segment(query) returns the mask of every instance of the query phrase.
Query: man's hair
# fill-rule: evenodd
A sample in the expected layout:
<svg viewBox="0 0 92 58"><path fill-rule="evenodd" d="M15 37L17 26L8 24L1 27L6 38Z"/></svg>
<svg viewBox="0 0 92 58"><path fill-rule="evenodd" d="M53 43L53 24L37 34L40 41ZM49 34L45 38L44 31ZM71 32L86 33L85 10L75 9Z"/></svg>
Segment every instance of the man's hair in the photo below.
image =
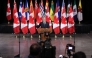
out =
<svg viewBox="0 0 92 58"><path fill-rule="evenodd" d="M41 51L41 48L39 44L35 43L31 45L30 48L30 55L35 56L39 55Z"/></svg>
<svg viewBox="0 0 92 58"><path fill-rule="evenodd" d="M73 58L86 58L86 56L84 52L80 51L78 52L76 52L73 56Z"/></svg>

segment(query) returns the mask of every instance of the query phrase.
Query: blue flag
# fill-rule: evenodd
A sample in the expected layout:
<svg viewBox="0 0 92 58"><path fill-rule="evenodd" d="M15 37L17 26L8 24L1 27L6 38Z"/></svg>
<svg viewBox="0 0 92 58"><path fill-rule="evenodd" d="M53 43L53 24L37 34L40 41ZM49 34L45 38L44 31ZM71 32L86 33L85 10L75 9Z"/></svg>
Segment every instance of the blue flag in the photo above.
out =
<svg viewBox="0 0 92 58"><path fill-rule="evenodd" d="M22 0L20 0L19 11L19 18L21 21L22 17Z"/></svg>
<svg viewBox="0 0 92 58"><path fill-rule="evenodd" d="M28 4L28 0L26 0L25 6L25 10L27 22L29 19L29 9Z"/></svg>
<svg viewBox="0 0 92 58"><path fill-rule="evenodd" d="M57 0L57 4L58 10L58 17L60 20L61 15L60 11L60 7L59 0Z"/></svg>

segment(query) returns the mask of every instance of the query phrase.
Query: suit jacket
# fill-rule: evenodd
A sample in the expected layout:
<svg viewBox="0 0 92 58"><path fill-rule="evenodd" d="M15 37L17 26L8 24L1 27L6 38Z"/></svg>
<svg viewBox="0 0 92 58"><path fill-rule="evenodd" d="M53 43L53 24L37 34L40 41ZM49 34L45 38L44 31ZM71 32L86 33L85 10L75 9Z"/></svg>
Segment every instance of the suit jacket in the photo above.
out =
<svg viewBox="0 0 92 58"><path fill-rule="evenodd" d="M38 26L37 24L37 28L41 27L42 28L49 28L49 23L47 21L45 25L42 21Z"/></svg>

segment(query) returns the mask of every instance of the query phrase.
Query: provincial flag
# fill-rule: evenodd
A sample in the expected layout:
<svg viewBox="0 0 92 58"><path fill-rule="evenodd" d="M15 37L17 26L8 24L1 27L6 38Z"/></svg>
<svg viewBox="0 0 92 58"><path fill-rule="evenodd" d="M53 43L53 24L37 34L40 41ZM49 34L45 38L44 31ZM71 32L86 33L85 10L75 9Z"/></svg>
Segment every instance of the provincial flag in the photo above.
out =
<svg viewBox="0 0 92 58"><path fill-rule="evenodd" d="M43 0L41 0L40 6L41 14L42 17L45 15L43 3Z"/></svg>
<svg viewBox="0 0 92 58"><path fill-rule="evenodd" d="M83 20L82 9L81 0L79 0L78 11L78 20L81 21Z"/></svg>
<svg viewBox="0 0 92 58"><path fill-rule="evenodd" d="M50 18L53 22L54 20L54 4L53 0L51 2L50 13Z"/></svg>
<svg viewBox="0 0 92 58"><path fill-rule="evenodd" d="M20 0L19 11L19 18L21 21L22 17L22 0Z"/></svg>
<svg viewBox="0 0 92 58"><path fill-rule="evenodd" d="M27 22L29 19L29 11L28 0L26 0L25 6L25 10L26 18Z"/></svg>

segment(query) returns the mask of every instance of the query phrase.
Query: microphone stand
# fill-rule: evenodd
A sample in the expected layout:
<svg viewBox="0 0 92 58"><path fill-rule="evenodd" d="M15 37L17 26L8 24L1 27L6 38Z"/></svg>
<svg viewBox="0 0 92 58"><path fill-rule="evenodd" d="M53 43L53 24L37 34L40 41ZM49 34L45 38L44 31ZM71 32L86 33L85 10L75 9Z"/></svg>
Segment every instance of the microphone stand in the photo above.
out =
<svg viewBox="0 0 92 58"><path fill-rule="evenodd" d="M20 32L18 38L19 36L19 54L13 57L16 58L20 58Z"/></svg>
<svg viewBox="0 0 92 58"><path fill-rule="evenodd" d="M20 58L20 32L19 34L19 58Z"/></svg>

